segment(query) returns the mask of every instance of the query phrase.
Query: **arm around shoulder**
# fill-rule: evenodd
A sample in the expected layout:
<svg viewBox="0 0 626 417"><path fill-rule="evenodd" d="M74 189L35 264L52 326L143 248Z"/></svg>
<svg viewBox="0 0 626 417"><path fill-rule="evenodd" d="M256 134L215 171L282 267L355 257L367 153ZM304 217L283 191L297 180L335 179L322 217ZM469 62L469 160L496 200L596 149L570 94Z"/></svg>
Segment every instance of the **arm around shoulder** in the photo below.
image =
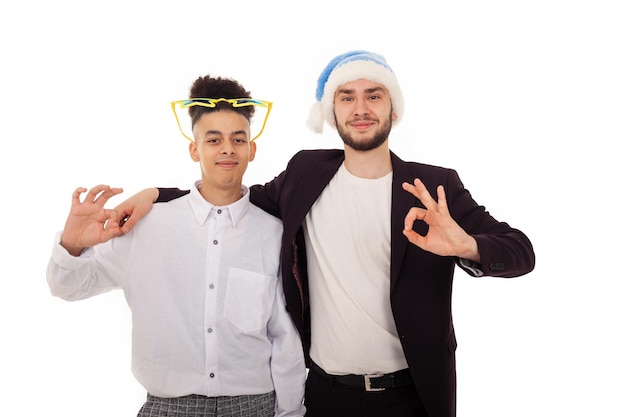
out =
<svg viewBox="0 0 626 417"><path fill-rule="evenodd" d="M153 205L159 197L159 190L156 188L148 188L138 192L118 205L115 209L120 214L120 226L122 233L128 233L137 223L141 219L151 210Z"/></svg>

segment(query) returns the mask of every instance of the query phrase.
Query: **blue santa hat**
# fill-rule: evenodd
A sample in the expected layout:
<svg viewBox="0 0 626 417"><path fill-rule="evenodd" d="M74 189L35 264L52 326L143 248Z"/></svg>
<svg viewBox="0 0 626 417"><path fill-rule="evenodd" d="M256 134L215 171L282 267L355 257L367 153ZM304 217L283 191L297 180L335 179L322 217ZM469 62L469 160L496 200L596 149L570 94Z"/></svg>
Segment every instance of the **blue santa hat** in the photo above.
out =
<svg viewBox="0 0 626 417"><path fill-rule="evenodd" d="M324 121L331 127L336 128L334 116L334 95L337 88L344 84L361 79L365 79L383 85L389 92L392 104L392 108L397 117L394 124L400 120L403 114L404 104L402 93L395 75L383 56L367 51L358 50L345 53L332 59L319 77L316 90L316 100L311 109L307 123L308 127L317 133L322 133Z"/></svg>

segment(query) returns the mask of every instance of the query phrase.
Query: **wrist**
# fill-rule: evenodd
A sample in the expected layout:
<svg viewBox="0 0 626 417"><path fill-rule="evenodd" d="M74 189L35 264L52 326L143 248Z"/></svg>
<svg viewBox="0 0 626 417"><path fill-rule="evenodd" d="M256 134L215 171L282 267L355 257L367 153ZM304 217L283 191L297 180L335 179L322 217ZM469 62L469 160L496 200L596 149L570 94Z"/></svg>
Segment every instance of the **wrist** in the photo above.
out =
<svg viewBox="0 0 626 417"><path fill-rule="evenodd" d="M470 235L468 235L468 239L465 245L465 249L462 252L459 257L465 259L472 261L479 264L480 262L480 254L478 249L478 245L476 239Z"/></svg>
<svg viewBox="0 0 626 417"><path fill-rule="evenodd" d="M85 247L77 246L68 244L61 239L60 244L69 254L75 257L78 257L84 251Z"/></svg>

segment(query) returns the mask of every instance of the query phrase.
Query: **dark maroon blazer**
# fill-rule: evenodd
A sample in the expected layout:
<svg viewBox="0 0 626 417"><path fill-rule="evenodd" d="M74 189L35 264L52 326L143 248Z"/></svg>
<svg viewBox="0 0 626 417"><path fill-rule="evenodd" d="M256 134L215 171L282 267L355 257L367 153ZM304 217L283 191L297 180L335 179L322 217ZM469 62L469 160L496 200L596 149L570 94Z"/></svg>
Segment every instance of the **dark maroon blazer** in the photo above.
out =
<svg viewBox="0 0 626 417"><path fill-rule="evenodd" d="M456 342L451 313L451 295L455 264L472 273L455 258L439 256L424 251L409 242L403 234L404 218L411 207L423 206L417 198L402 189L401 184L419 178L436 200L436 187L443 184L451 217L477 241L482 263L476 266L485 276L514 277L528 273L534 268L535 258L531 242L522 232L494 219L483 207L478 205L465 188L454 170L422 164L403 161L391 152L393 171L391 219L391 233L390 302L397 330L415 385L430 417L452 417L456 415L456 382L455 359ZM282 220L284 228L281 264L287 307L302 338L307 360L311 340L306 257L302 225L306 215L343 162L345 153L341 150L313 150L299 152L292 158L284 172L263 186L257 185L250 187L250 198L253 203ZM426 234L428 227L423 221L417 221L413 227L419 234ZM165 200L168 193L161 191Z"/></svg>

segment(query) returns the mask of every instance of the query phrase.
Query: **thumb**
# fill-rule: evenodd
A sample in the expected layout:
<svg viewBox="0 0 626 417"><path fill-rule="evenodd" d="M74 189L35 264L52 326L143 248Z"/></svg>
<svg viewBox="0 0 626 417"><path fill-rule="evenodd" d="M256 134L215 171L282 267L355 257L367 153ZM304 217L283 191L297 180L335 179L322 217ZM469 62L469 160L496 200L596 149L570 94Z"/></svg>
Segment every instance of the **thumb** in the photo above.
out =
<svg viewBox="0 0 626 417"><path fill-rule="evenodd" d="M128 214L121 218L119 223L121 232L125 234L129 232L133 229L137 222L138 221L137 216L133 216L133 213L129 214Z"/></svg>

